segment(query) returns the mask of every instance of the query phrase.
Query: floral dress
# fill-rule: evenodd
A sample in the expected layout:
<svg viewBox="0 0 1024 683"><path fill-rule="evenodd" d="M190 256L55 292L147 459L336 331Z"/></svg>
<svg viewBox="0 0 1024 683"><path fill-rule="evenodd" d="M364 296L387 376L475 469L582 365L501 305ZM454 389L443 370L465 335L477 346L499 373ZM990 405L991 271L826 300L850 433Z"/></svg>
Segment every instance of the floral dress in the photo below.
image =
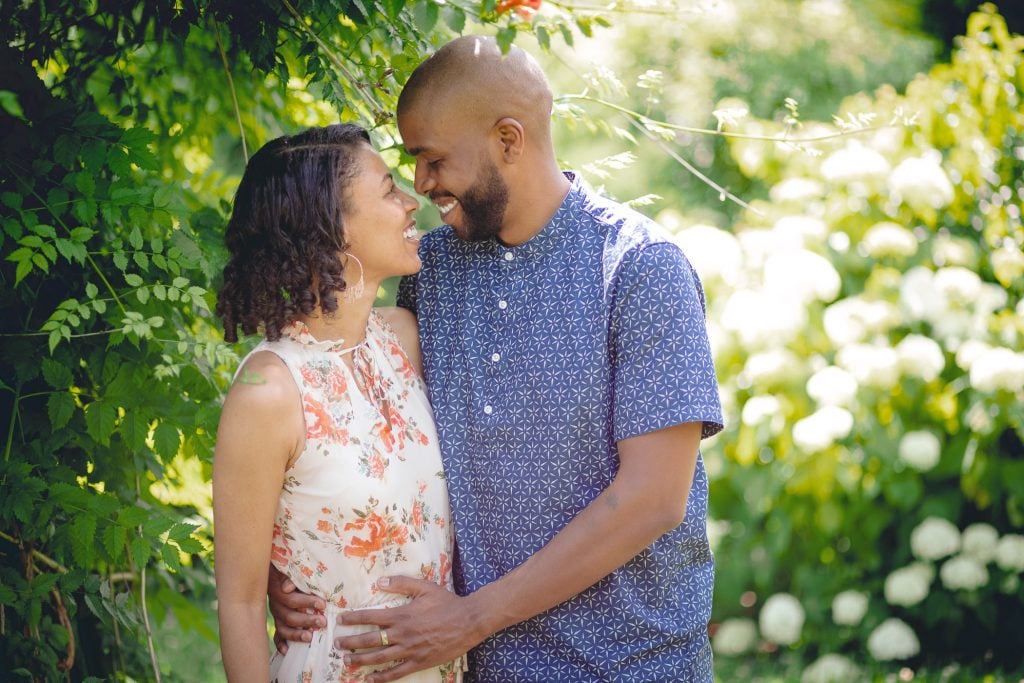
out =
<svg viewBox="0 0 1024 683"><path fill-rule="evenodd" d="M327 627L314 632L311 643L290 643L286 656L275 654L271 661L271 679L276 683L360 683L374 667L347 668L333 644L335 637L376 630L374 626L338 626L335 619L342 611L398 606L409 598L377 590L376 581L386 575L406 575L433 581L451 590L453 541L447 492L432 412L422 383L391 330L375 311L371 313L364 343L349 349L340 341L317 341L302 322L294 322L276 342L263 341L252 351L271 351L286 364L300 390L306 429L304 449L285 475L273 530L272 563L302 591L325 599ZM400 679L409 683L453 683L460 681L465 658ZM351 353L354 372L342 359Z"/></svg>

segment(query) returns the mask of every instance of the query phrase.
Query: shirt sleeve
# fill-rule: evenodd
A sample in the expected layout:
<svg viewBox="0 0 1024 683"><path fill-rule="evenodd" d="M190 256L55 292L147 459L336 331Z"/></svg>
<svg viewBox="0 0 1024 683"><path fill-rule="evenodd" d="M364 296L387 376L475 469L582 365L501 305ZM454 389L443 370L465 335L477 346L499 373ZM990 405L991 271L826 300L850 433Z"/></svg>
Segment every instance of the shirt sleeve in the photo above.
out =
<svg viewBox="0 0 1024 683"><path fill-rule="evenodd" d="M416 306L417 302L417 275L413 274L402 277L399 284L396 297L396 305L409 310L415 315L417 312Z"/></svg>
<svg viewBox="0 0 1024 683"><path fill-rule="evenodd" d="M613 371L613 433L617 441L682 423L703 421L702 438L711 436L724 428L717 381L706 328L704 294L696 273L680 249L672 243L661 242L633 251L620 265L612 308L611 325L611 347Z"/></svg>

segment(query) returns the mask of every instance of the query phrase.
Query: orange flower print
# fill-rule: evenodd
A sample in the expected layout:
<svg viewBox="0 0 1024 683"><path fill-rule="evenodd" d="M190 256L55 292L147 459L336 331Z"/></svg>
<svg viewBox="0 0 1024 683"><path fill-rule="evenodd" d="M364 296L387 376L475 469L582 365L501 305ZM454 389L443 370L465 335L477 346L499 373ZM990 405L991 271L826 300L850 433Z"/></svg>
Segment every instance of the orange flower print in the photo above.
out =
<svg viewBox="0 0 1024 683"><path fill-rule="evenodd" d="M418 533L422 532L425 526L425 521L423 511L423 503L420 501L416 501L413 505L411 519L414 530Z"/></svg>
<svg viewBox="0 0 1024 683"><path fill-rule="evenodd" d="M374 512L370 512L353 522L346 523L344 531L369 531L369 537L363 538L354 535L344 549L344 556L349 557L367 558L371 569L375 563L378 555L389 546L402 546L408 541L408 530L404 527L390 522L380 515Z"/></svg>
<svg viewBox="0 0 1024 683"><path fill-rule="evenodd" d="M272 561L278 564L286 565L291 554L289 549L285 546L281 546L272 543Z"/></svg>
<svg viewBox="0 0 1024 683"><path fill-rule="evenodd" d="M320 519L317 523L317 529L322 532L330 533L332 529L332 525L326 520Z"/></svg>
<svg viewBox="0 0 1024 683"><path fill-rule="evenodd" d="M421 578L426 581L437 582L437 569L434 563L422 564L420 570Z"/></svg>
<svg viewBox="0 0 1024 683"><path fill-rule="evenodd" d="M443 586L449 585L451 581L452 563L447 553L442 552L440 558L441 565L440 572L440 579L439 584Z"/></svg>
<svg viewBox="0 0 1024 683"><path fill-rule="evenodd" d="M311 578L314 574L313 570L307 566L301 565L299 569L302 574L307 578Z"/></svg>
<svg viewBox="0 0 1024 683"><path fill-rule="evenodd" d="M316 570L318 574L323 574L328 571L328 566L321 561L318 561L317 568Z"/></svg>
<svg viewBox="0 0 1024 683"><path fill-rule="evenodd" d="M395 340L388 340L388 348L390 355L394 357L398 362L397 372L405 379L412 379L416 377L416 372L400 345Z"/></svg>
<svg viewBox="0 0 1024 683"><path fill-rule="evenodd" d="M334 604L340 608L346 608L348 605L347 601L344 596L339 596Z"/></svg>
<svg viewBox="0 0 1024 683"><path fill-rule="evenodd" d="M304 411L307 417L307 439L325 439L341 443L347 443L349 437L347 430L338 427L332 417L320 402L306 394L304 398Z"/></svg>

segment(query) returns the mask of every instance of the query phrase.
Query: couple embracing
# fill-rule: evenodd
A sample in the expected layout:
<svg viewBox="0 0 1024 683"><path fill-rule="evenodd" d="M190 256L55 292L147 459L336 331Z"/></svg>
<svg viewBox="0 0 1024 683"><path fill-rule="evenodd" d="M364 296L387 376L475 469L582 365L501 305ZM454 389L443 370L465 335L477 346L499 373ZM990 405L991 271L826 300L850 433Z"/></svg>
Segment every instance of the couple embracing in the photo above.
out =
<svg viewBox="0 0 1024 683"><path fill-rule="evenodd" d="M362 128L342 124L275 139L252 157L239 188L226 236L230 256L218 305L228 339L259 332L265 338L242 363L224 406L214 464L215 549L222 650L229 680L297 682L712 681L708 634L714 566L705 531L708 485L698 443L721 429L722 420L698 277L684 255L648 218L593 194L558 166L550 133L551 92L538 65L518 47L503 55L493 39L467 35L444 46L413 73L398 102L398 124L405 147L416 160L415 190L435 202L445 225L419 239L412 216L419 203L399 187ZM372 308L381 281L404 275L395 309ZM278 650L268 664L266 653L267 568Z"/></svg>

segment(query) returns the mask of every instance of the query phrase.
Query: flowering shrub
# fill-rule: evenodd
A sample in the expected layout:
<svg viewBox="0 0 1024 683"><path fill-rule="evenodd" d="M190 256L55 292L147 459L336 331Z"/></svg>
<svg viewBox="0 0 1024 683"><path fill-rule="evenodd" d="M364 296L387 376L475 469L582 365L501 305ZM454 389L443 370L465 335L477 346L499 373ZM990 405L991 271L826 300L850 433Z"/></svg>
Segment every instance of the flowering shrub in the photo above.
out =
<svg viewBox="0 0 1024 683"><path fill-rule="evenodd" d="M730 425L707 453L718 561L716 619L756 618L763 642L806 650L809 681L842 677L846 660L823 655L902 663L992 662L1020 668L1019 625L1024 619L1020 581L1024 556L1024 480L1024 235L1020 208L1024 195L1024 38L1011 35L990 5L974 15L952 61L915 80L902 95L889 88L846 100L839 125L854 134L808 148L803 144L732 138L730 150L744 174L764 186L764 195L731 231L691 223L677 213L660 215L691 257L708 291L710 329ZM759 136L783 135L783 123L746 119L725 130ZM821 124L804 123L796 136L811 137L826 131ZM715 640L719 655L746 651L719 638ZM744 103L724 102L718 107L742 109Z"/></svg>

